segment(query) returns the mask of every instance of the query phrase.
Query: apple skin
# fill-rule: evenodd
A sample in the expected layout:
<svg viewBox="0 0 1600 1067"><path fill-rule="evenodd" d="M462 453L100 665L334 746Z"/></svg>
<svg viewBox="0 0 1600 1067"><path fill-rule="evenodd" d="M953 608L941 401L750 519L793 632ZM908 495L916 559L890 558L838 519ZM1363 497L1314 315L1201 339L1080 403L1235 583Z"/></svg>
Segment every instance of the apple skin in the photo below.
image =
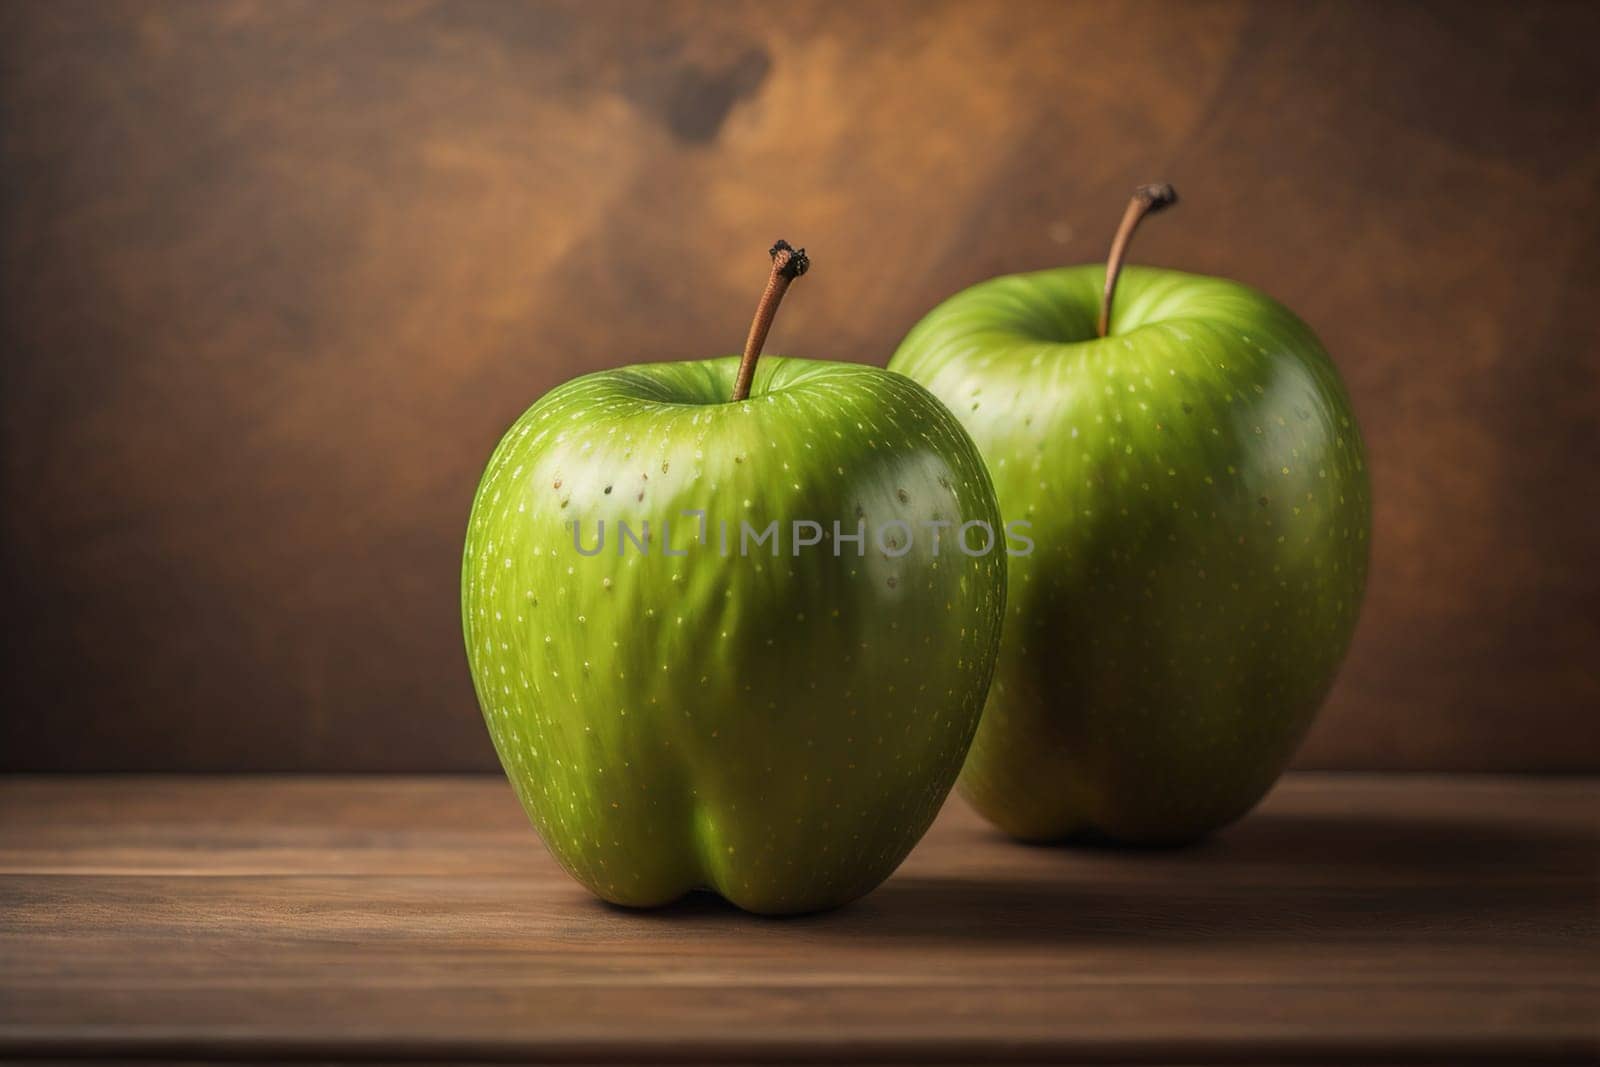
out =
<svg viewBox="0 0 1600 1067"><path fill-rule="evenodd" d="M552 390L515 422L493 454L473 503L463 560L462 625L480 706L506 774L547 847L574 877L607 902L654 907L707 887L749 912L793 914L837 906L869 891L891 874L926 830L955 782L982 710L1000 640L1007 560L1002 546L982 557L932 547L925 520L984 520L1003 538L992 484L975 447L952 415L919 385L880 368L763 356L748 400L728 403L738 359L645 365L588 375ZM573 547L574 520L586 551L595 547L599 522L648 523L654 540L645 555L630 541L620 558L609 536L600 555L583 557ZM781 556L764 544L739 557L740 521L760 531L774 518L780 523ZM818 521L829 536L795 556L790 522ZM831 539L834 519L847 534L867 522L865 550ZM909 524L911 537L888 525L882 552L873 534L896 518ZM719 523L730 526L729 556L721 556ZM691 510L706 512L705 545L698 523Z"/></svg>
<svg viewBox="0 0 1600 1067"><path fill-rule="evenodd" d="M988 462L1005 520L1029 519L1038 551L1011 560L1007 618L993 687L960 786L976 808L1006 833L1030 841L1085 839L1158 845L1190 842L1246 814L1276 780L1307 731L1351 640L1367 574L1371 501L1362 441L1338 373L1312 332L1287 309L1253 289L1229 281L1164 270L1127 268L1120 279L1110 337L1094 337L1104 267L1088 266L995 278L957 294L929 313L905 338L889 366L923 383L961 418Z"/></svg>

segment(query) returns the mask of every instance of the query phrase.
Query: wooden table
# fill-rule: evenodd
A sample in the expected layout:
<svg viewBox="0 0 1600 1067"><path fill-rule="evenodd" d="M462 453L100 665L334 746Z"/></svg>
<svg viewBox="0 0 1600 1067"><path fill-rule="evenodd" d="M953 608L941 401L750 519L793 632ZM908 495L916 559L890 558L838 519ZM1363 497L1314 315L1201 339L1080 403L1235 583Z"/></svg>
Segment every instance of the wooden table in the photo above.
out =
<svg viewBox="0 0 1600 1067"><path fill-rule="evenodd" d="M1591 1060L1597 1055L1596 812L1595 780L1294 775L1286 780L1256 814L1209 844L1179 852L1080 851L1012 845L955 801L899 873L871 897L837 913L788 920L759 920L703 898L657 913L622 912L591 899L546 857L504 783L494 778L0 778L0 1055L170 1059L733 1060L1399 1062Z"/></svg>

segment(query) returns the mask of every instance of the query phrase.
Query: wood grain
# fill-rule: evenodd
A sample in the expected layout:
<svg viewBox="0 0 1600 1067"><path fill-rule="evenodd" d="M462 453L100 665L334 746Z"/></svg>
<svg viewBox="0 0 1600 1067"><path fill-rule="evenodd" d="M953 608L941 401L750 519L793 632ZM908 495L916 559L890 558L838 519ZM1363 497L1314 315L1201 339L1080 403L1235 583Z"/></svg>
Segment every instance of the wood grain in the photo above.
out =
<svg viewBox="0 0 1600 1067"><path fill-rule="evenodd" d="M1185 203L1140 234L1135 260L1230 276L1266 288L1311 322L1343 368L1370 446L1377 521L1369 602L1347 667L1301 761L1315 767L1599 771L1600 504L1593 473L1600 379L1593 279L1600 274L1599 6L1593 4L1353 3L697 3L77 2L0 4L0 565L14 626L0 655L0 767L15 769L473 770L495 765L472 698L457 623L458 552L471 493L497 436L535 397L574 374L621 363L737 352L776 236L806 244L817 264L776 325L774 352L882 363L917 317L955 290L993 273L1100 259L1132 185L1170 179Z"/></svg>
<svg viewBox="0 0 1600 1067"><path fill-rule="evenodd" d="M1016 846L993 834L955 801L901 871L876 893L841 912L786 920L758 920L705 897L656 913L625 912L592 900L543 853L504 782L491 779L333 779L13 778L0 780L0 1056L340 1059L1069 1061L1074 1062L1440 1062L1592 1060L1600 995L1595 914L1598 788L1595 781L1296 775L1280 786L1260 812L1205 846L1178 852L1074 851Z"/></svg>

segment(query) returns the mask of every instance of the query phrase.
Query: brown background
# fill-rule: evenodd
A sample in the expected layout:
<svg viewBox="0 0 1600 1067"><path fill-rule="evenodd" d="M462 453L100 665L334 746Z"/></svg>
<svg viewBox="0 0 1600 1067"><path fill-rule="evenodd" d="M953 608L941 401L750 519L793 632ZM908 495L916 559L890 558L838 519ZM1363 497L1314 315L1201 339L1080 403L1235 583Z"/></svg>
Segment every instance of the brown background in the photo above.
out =
<svg viewBox="0 0 1600 1067"><path fill-rule="evenodd" d="M1595 475L1600 389L1595 280L1600 269L1600 7L1590 6L887 4L7 4L0 11L0 333L3 344L3 564L7 606L0 767L482 769L494 764L472 697L456 623L458 547L475 478L500 432L539 393L578 372L622 362L708 356L737 348L775 235L808 245L817 264L784 311L771 347L789 353L881 363L920 313L953 290L994 273L1097 259L1132 184L1170 178L1186 203L1144 231L1135 259L1235 277L1267 288L1312 323L1342 366L1369 440L1377 499L1374 570L1357 646L1301 761L1321 768L1600 769L1600 504Z"/></svg>

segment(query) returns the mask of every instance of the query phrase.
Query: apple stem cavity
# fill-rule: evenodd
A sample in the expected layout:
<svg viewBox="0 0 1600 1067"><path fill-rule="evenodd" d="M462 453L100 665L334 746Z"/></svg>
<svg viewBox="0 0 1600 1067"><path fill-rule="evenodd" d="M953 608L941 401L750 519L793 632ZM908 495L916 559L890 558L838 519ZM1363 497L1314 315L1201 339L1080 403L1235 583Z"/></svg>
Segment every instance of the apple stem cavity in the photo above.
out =
<svg viewBox="0 0 1600 1067"><path fill-rule="evenodd" d="M739 402L748 398L758 360L779 306L791 282L809 269L809 260L803 248L797 249L781 238L771 248L772 269L749 331L730 402Z"/></svg>
<svg viewBox="0 0 1600 1067"><path fill-rule="evenodd" d="M1104 337L1109 333L1112 305L1116 284L1122 268L1127 246L1142 219L1178 202L1177 194L1172 184L1160 183L1139 186L1135 191L1126 209L1113 241L1108 257L1104 288L1097 328L1097 336Z"/></svg>

